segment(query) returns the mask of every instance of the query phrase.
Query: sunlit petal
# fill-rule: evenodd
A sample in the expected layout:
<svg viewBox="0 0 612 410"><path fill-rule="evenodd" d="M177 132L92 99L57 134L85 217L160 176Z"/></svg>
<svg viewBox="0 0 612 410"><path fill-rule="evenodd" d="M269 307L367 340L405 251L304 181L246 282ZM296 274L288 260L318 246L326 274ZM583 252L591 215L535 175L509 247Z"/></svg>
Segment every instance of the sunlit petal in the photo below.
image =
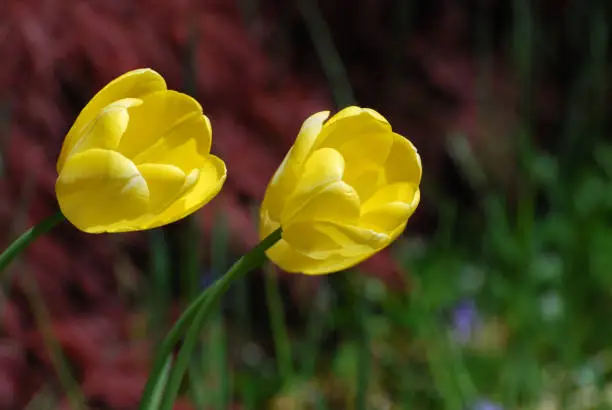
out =
<svg viewBox="0 0 612 410"><path fill-rule="evenodd" d="M374 252L387 244L388 235L365 228L332 222L301 222L287 226L283 232L283 236L297 251L314 259L324 259L334 255L339 255L347 257L354 257L366 253Z"/></svg>
<svg viewBox="0 0 612 410"><path fill-rule="evenodd" d="M310 154L316 139L320 133L324 122L329 117L329 111L324 111L312 115L303 123L295 143L287 154L279 167L273 176L266 190L262 206L267 209L271 218L279 220L281 216L281 210L284 206L287 199L287 193L295 187L300 172Z"/></svg>
<svg viewBox="0 0 612 410"><path fill-rule="evenodd" d="M360 204L359 197L355 189L342 181L337 181L329 184L317 190L317 193L303 198L299 204L291 207L286 207L287 211L282 215L281 222L284 226L302 221L332 221L350 224L354 223L359 219L360 213ZM296 201L300 201L299 197Z"/></svg>
<svg viewBox="0 0 612 410"><path fill-rule="evenodd" d="M374 252L370 254L363 254L353 257L348 257L340 255L336 255L323 259L316 259L310 258L298 252L294 249L283 239L282 239L266 252L267 256L284 271L292 273L301 273L311 275L319 275L332 273L347 269L357 264L371 256Z"/></svg>
<svg viewBox="0 0 612 410"><path fill-rule="evenodd" d="M420 198L420 194L417 187L408 183L395 183L384 187L375 193L361 208L362 215L360 221L360 226L383 232L389 232L405 222L414 212L418 204Z"/></svg>
<svg viewBox="0 0 612 410"><path fill-rule="evenodd" d="M202 113L201 106L191 97L171 90L152 93L142 98L143 104L130 111L130 124L118 148L119 152L138 163L151 162L149 157L162 158L166 150L173 150L186 144L200 154L205 155L209 154L211 143L211 132L210 125Z"/></svg>
<svg viewBox="0 0 612 410"><path fill-rule="evenodd" d="M65 216L78 228L84 231L92 233L107 231L109 225L118 224L135 219L147 211L149 199L149 190L145 180L131 161L114 151L99 149L93 149L71 156L65 165L56 183L56 193L60 207ZM131 230L129 226L125 226L125 230Z"/></svg>
<svg viewBox="0 0 612 410"><path fill-rule="evenodd" d="M130 98L115 101L104 108L97 117L92 120L84 130L82 136L77 142L69 155L72 155L89 149L96 148L112 150L116 150L126 129L127 129L130 117L127 109L141 104L142 100Z"/></svg>
<svg viewBox="0 0 612 410"><path fill-rule="evenodd" d="M181 169L173 165L167 164L145 164L136 166L149 187L150 197L149 195L148 213L156 214L169 206L172 202L176 201L183 191L186 180L186 175Z"/></svg>
<svg viewBox="0 0 612 410"><path fill-rule="evenodd" d="M391 131L391 127L387 121L379 114L372 110L355 107L347 107L336 114L326 122L317 141L316 148L329 147L339 147L359 135L366 134L383 134Z"/></svg>
<svg viewBox="0 0 612 410"><path fill-rule="evenodd" d="M389 183L398 182L407 182L419 185L421 180L422 172L422 168L421 159L414 145L406 138L398 134L394 134L394 141L389 155L384 165L387 179Z"/></svg>
<svg viewBox="0 0 612 410"><path fill-rule="evenodd" d="M224 162L216 156L210 155L202 165L201 168L195 170L186 177L186 181L182 189L182 195L166 209L154 218L147 227L148 229L167 224L181 219L194 212L209 201L219 193L227 177L227 170Z"/></svg>
<svg viewBox="0 0 612 410"><path fill-rule="evenodd" d="M126 73L116 78L108 84L94 96L81 112L72 126L65 138L57 163L57 172L60 172L68 154L69 154L82 135L84 130L93 119L99 115L103 108L116 101L127 98L140 98L153 92L166 89L166 84L163 78L156 71L149 69L137 69Z"/></svg>
<svg viewBox="0 0 612 410"><path fill-rule="evenodd" d="M309 158L304 166L299 178L291 190L283 192L286 197L283 199L277 198L277 205L283 204L282 208L282 212L279 220L288 221L315 196L319 194L324 190L328 188L330 184L341 181L344 171L344 159L338 152L330 148L325 148L314 152Z"/></svg>

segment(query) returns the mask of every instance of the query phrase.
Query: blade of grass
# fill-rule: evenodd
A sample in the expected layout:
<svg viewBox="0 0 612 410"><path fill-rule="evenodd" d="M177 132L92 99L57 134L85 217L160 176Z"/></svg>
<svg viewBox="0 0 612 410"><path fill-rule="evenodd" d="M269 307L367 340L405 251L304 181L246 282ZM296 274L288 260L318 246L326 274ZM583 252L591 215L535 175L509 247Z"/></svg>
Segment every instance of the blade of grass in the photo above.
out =
<svg viewBox="0 0 612 410"><path fill-rule="evenodd" d="M58 399L54 393L52 388L48 382L35 392L31 398L28 402L24 407L23 410L31 410L50 409L57 408L58 403Z"/></svg>
<svg viewBox="0 0 612 410"><path fill-rule="evenodd" d="M327 327L327 316L324 311L324 300L328 291L325 281L319 285L319 289L317 290L312 308L310 309L307 321L306 340L306 344L304 350L301 354L301 374L307 379L314 377L316 370L316 364L321 345L323 335Z"/></svg>
<svg viewBox="0 0 612 410"><path fill-rule="evenodd" d="M160 408L164 410L171 410L180 389L184 374L189 364L193 350L199 337L202 328L207 318L212 314L220 299L235 279L243 276L254 268L261 266L265 259L265 251L281 239L281 230L279 229L272 233L252 250L241 258L229 269L227 273L218 280L205 292L201 304L199 298L189 307L186 313L190 316L192 307L195 306L195 316L187 331L184 343L179 352L174 366L171 372L167 387ZM153 373L150 378L154 384L159 374ZM142 409L147 409L148 399L144 397ZM170 341L176 337L172 331L167 337Z"/></svg>
<svg viewBox="0 0 612 410"><path fill-rule="evenodd" d="M589 35L589 44L590 56L587 69L590 73L591 82L590 86L592 94L594 107L593 117L593 142L602 137L606 108L606 99L609 94L607 64L610 52L610 44L609 13L607 17L605 9L602 5L603 2L599 2L598 7L594 7L590 17L591 23L591 29Z"/></svg>
<svg viewBox="0 0 612 410"><path fill-rule="evenodd" d="M159 379L153 390L152 394L151 405L150 410L157 410L159 407L161 399L165 390L172 362L172 357L168 357L165 364L163 368Z"/></svg>
<svg viewBox="0 0 612 410"><path fill-rule="evenodd" d="M222 309L217 309L211 324L211 339L209 362L212 368L212 374L219 383L214 396L213 404L213 408L220 410L229 408L231 376L228 367L227 348L227 339L224 324ZM222 212L218 212L215 218L215 223L212 231L211 254L211 265L213 274L227 270L229 255L229 247L230 233L225 216Z"/></svg>
<svg viewBox="0 0 612 410"><path fill-rule="evenodd" d="M337 107L343 107L355 104L356 100L343 63L341 58L336 48L328 25L322 15L316 0L299 0L297 4L306 24L308 30L311 37L323 69L327 78L336 103Z"/></svg>
<svg viewBox="0 0 612 410"><path fill-rule="evenodd" d="M169 294L170 284L170 269L169 252L165 237L165 233L163 228L149 231L150 260L152 272L152 286L149 304L149 333L156 342L162 339L166 323L169 309L171 295Z"/></svg>
<svg viewBox="0 0 612 410"><path fill-rule="evenodd" d="M294 373L291 346L286 326L284 314L284 307L279 290L277 273L272 264L268 263L265 272L265 289L266 303L268 308L275 349L278 372L284 384L293 380Z"/></svg>
<svg viewBox="0 0 612 410"><path fill-rule="evenodd" d="M213 397L213 408L220 410L226 409L230 407L231 391L231 375L228 368L227 345L227 339L222 317L219 315L211 324L210 339L211 341L209 358L216 387Z"/></svg>
<svg viewBox="0 0 612 410"><path fill-rule="evenodd" d="M25 182L22 187L22 192L17 203L17 211L12 214L12 223L10 229L5 232L6 236L1 239L4 240L9 239L12 237L23 231L28 225L28 207L32 200L34 193L34 186L35 176L29 173L26 178ZM10 294L11 288L13 282L14 270L8 269L7 273L0 277L0 283L2 290L6 295ZM3 302L0 306L0 314L3 314L4 304Z"/></svg>
<svg viewBox="0 0 612 410"><path fill-rule="evenodd" d="M203 305L209 296L207 292L202 292L183 313L175 323L158 348L155 361L142 394L139 406L139 410L146 410L150 409L154 391L159 379L162 377L167 358L172 352L175 346L186 329L193 320L200 306Z"/></svg>
<svg viewBox="0 0 612 410"><path fill-rule="evenodd" d="M232 304L236 312L236 322L238 323L242 333L247 337L252 334L252 324L250 306L251 299L246 278L244 278L237 281L235 285L235 292Z"/></svg>
<svg viewBox="0 0 612 410"><path fill-rule="evenodd" d="M216 408L225 408L226 396L229 400L229 389L227 381L229 377L226 359L224 330L221 311L217 309L208 327L209 333L209 347L194 352L194 357L189 366L189 393L198 408L205 408L212 405ZM217 279L215 273L223 271L226 267L228 235L225 228L225 223L222 212L214 215L214 223L211 234L211 268L203 279L203 287L208 287L208 280L213 281ZM209 381L220 382L218 387L207 389Z"/></svg>
<svg viewBox="0 0 612 410"><path fill-rule="evenodd" d="M7 247L0 255L0 272L4 271L11 262L22 253L24 249L40 236L46 233L59 223L65 219L61 212L58 213L47 218L25 232Z"/></svg>
<svg viewBox="0 0 612 410"><path fill-rule="evenodd" d="M367 410L368 389L370 380L372 353L370 346L370 341L367 324L368 324L368 302L365 294L363 291L363 286L359 286L360 291L356 298L356 313L358 317L359 328L358 345L357 379L356 394L356 410Z"/></svg>
<svg viewBox="0 0 612 410"><path fill-rule="evenodd" d="M257 410L257 395L255 389L258 387L253 383L245 383L242 394L242 402L246 410Z"/></svg>
<svg viewBox="0 0 612 410"><path fill-rule="evenodd" d="M55 372L72 408L77 410L86 409L86 400L81 390L77 381L72 374L69 363L64 355L51 326L50 327L51 319L45 305L37 281L28 274L21 276L26 297L31 308L39 331Z"/></svg>
<svg viewBox="0 0 612 410"><path fill-rule="evenodd" d="M245 277L238 280L234 286L235 291L233 305L237 312L236 319L237 326L240 330L241 340L241 346L240 375L236 376L238 391L237 400L244 406L245 410L255 410L259 408L259 403L261 400L261 383L258 365L262 366L262 357L253 360L254 357L260 355L258 343L254 340L256 337L254 333L254 316L251 307L255 301L253 300L250 286L251 282L249 277ZM249 213L254 232L258 232L259 208L256 204L252 203L249 206Z"/></svg>
<svg viewBox="0 0 612 410"><path fill-rule="evenodd" d="M473 404L478 396L469 374L458 357L453 351L456 347L452 346L447 335L441 327L426 298L418 292L413 292L409 309L414 320L416 336L426 344L426 358L437 391L444 404L444 408L452 410L462 410Z"/></svg>
<svg viewBox="0 0 612 410"><path fill-rule="evenodd" d="M534 27L531 2L527 0L513 0L514 27L512 31L513 37L512 41L514 65L517 72L520 85L519 118L518 135L519 148L518 152L519 168L522 183L517 215L517 227L523 239L524 250L528 255L532 248L532 239L535 205L532 167L534 155L534 149L531 137L532 91L533 51Z"/></svg>
<svg viewBox="0 0 612 410"><path fill-rule="evenodd" d="M202 368L205 367L206 359L206 354L201 354L201 360L193 360L190 364L188 370L188 377L190 397L196 409L204 409L208 408L210 404L204 388L203 388L206 378L205 374L202 372Z"/></svg>
<svg viewBox="0 0 612 410"><path fill-rule="evenodd" d="M185 306L192 302L197 297L198 293L201 288L201 276L199 254L201 247L201 238L197 215L194 215L181 222L181 228L182 233L180 238L181 244L180 250L181 256L180 261L181 265L180 268L182 273L181 278L182 287L181 292L182 299Z"/></svg>

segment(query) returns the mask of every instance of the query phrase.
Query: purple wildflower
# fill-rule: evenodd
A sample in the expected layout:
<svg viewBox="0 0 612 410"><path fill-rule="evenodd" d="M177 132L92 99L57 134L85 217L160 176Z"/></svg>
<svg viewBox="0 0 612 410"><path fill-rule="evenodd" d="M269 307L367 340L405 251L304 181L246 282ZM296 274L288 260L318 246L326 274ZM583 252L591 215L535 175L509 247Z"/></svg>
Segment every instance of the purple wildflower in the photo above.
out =
<svg viewBox="0 0 612 410"><path fill-rule="evenodd" d="M500 404L496 403L493 402L486 399L480 399L473 405L471 410L503 410L503 408Z"/></svg>
<svg viewBox="0 0 612 410"><path fill-rule="evenodd" d="M474 301L470 299L460 302L453 311L452 320L452 329L455 340L459 343L464 344L469 342L474 332L480 326L480 317Z"/></svg>

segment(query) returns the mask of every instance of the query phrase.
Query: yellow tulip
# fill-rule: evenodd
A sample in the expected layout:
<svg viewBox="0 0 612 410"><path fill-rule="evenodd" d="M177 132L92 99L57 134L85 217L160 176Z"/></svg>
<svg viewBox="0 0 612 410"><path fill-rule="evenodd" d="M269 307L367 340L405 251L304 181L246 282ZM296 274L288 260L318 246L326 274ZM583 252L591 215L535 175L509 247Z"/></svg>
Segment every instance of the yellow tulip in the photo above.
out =
<svg viewBox="0 0 612 410"><path fill-rule="evenodd" d="M402 136L393 132L389 123L377 111L352 106L342 110L328 120L329 112L318 112L305 121L294 144L268 185L260 212L260 237L265 237L278 228L282 227L282 239L267 251L267 256L284 271L314 275L335 272L356 265L387 246L399 236L419 203L422 169L420 157L411 142Z"/></svg>
<svg viewBox="0 0 612 410"><path fill-rule="evenodd" d="M80 230L91 233L136 231L158 227L178 220L192 213L211 200L220 190L226 178L226 168L223 161L210 154L211 140L211 126L199 103L187 95L167 89L164 79L155 71L148 69L138 69L126 73L112 81L96 94L81 112L65 138L57 164L56 194L62 212L68 220Z"/></svg>

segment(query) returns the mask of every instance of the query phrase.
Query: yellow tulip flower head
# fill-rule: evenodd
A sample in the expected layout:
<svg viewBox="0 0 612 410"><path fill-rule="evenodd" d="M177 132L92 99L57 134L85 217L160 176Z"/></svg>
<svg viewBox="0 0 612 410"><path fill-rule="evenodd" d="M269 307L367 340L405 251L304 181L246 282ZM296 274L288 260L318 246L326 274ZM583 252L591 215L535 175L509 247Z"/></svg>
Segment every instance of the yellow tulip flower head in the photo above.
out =
<svg viewBox="0 0 612 410"><path fill-rule="evenodd" d="M57 164L56 194L61 210L68 220L80 230L91 233L136 231L158 227L178 220L194 212L213 198L220 190L226 178L226 168L224 162L211 154L211 126L200 105L192 97L167 89L164 79L155 71L148 69L138 69L124 74L112 81L96 94L81 112L66 136Z"/></svg>
<svg viewBox="0 0 612 410"><path fill-rule="evenodd" d="M265 237L278 228L282 227L282 239L267 251L267 256L285 271L315 275L334 272L348 268L366 259L388 245L399 236L419 203L422 169L420 157L412 143L402 136L393 132L387 120L374 110L352 106L342 110L328 120L329 112L318 112L305 121L294 144L268 185L260 212L260 237Z"/></svg>

